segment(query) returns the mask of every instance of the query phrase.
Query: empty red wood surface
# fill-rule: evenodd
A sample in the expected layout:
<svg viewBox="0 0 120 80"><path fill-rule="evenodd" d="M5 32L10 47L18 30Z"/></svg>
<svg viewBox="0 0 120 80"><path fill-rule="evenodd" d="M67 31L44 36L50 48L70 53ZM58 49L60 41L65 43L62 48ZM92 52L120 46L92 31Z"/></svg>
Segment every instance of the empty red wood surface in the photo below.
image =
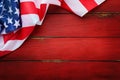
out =
<svg viewBox="0 0 120 80"><path fill-rule="evenodd" d="M44 21L42 26L36 26L35 30L22 46L18 49L10 54L2 57L0 59L0 80L120 80L120 26L120 2L117 0L107 0L105 3L98 7L93 10L82 18L81 18L62 9L58 7L52 6L50 7L47 15Z"/></svg>
<svg viewBox="0 0 120 80"><path fill-rule="evenodd" d="M83 17L85 18L81 18L72 14L48 14L46 17L46 18L42 26L37 26L32 35L35 36L51 36L55 37L53 36L60 37L115 37L120 36L120 15L112 15L105 17L100 14L92 14L94 15L90 14Z"/></svg>
<svg viewBox="0 0 120 80"><path fill-rule="evenodd" d="M115 63L109 62L108 63L102 62L79 62L81 63L73 62L64 62L60 63L44 62L31 62L33 61L27 62L22 61L20 62L11 62L7 61L9 62L1 62L0 65L0 70L1 68L0 75L0 80L119 80L120 78L120 67L119 69L120 64L119 63Z"/></svg>
<svg viewBox="0 0 120 80"><path fill-rule="evenodd" d="M14 52L2 59L7 60L7 59L12 60L43 60L41 59L46 60L44 59L50 60L54 59L71 60L119 60L120 58L120 38L47 38L43 39L37 38L27 40L24 44L23 47L20 48Z"/></svg>

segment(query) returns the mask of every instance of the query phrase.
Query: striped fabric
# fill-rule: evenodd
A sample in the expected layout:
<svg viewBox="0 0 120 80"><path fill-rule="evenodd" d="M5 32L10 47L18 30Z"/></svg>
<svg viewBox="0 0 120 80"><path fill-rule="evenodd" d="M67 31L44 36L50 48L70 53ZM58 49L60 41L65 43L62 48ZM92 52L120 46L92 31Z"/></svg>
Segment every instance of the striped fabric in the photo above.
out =
<svg viewBox="0 0 120 80"><path fill-rule="evenodd" d="M6 55L6 54L10 53L10 52L15 50L20 47L23 43L29 36L34 29L35 25L41 25L43 21L49 6L51 4L55 5L60 6L76 14L77 15L82 17L83 16L88 12L95 7L99 5L106 0L20 0L21 17L22 19L22 28L19 29L12 32L13 33L5 34L1 34L0 37L0 56Z"/></svg>

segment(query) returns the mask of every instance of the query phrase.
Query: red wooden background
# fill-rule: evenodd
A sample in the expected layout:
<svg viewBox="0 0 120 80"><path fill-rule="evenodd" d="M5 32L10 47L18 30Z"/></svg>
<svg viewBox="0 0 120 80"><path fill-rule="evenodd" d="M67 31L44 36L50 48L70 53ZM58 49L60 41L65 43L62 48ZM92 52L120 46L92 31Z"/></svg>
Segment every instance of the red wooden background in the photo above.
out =
<svg viewBox="0 0 120 80"><path fill-rule="evenodd" d="M42 26L36 26L36 28L28 40L18 49L17 50L10 54L0 58L0 80L120 80L120 7L120 2L117 0L107 0L105 3L98 7L93 10L82 18L79 17L64 10L60 8L55 6L51 6L46 17L44 22Z"/></svg>

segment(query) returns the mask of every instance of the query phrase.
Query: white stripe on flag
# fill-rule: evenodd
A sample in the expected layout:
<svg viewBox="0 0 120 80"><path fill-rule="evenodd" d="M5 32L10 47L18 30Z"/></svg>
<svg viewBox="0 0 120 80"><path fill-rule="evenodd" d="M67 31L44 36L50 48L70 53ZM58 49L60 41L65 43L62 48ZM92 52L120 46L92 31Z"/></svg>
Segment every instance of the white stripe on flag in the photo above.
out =
<svg viewBox="0 0 120 80"><path fill-rule="evenodd" d="M22 40L10 40L6 43L5 44L5 45L1 47L3 48L0 48L0 51L11 51L16 50L21 44L22 46L22 44L25 40L26 39ZM0 40L1 40L1 39L0 38Z"/></svg>
<svg viewBox="0 0 120 80"><path fill-rule="evenodd" d="M106 0L95 0L95 2L99 5L105 1Z"/></svg>
<svg viewBox="0 0 120 80"><path fill-rule="evenodd" d="M73 12L80 16L84 16L88 11L79 0L65 0L66 4L70 7Z"/></svg>
<svg viewBox="0 0 120 80"><path fill-rule="evenodd" d="M38 21L40 21L39 16L36 14L25 14L21 16L22 18L22 26L25 27L35 26Z"/></svg>
<svg viewBox="0 0 120 80"><path fill-rule="evenodd" d="M20 2L34 2L36 0L20 0ZM41 1L42 0L40 0L40 1Z"/></svg>
<svg viewBox="0 0 120 80"><path fill-rule="evenodd" d="M3 35L2 37L0 34L0 49L1 51L4 45Z"/></svg>

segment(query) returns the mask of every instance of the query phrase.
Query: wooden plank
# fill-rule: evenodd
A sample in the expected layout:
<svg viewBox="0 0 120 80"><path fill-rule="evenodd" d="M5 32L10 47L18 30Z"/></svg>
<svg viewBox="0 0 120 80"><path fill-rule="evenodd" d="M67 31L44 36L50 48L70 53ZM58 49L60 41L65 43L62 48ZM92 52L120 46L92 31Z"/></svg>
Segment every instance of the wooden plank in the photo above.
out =
<svg viewBox="0 0 120 80"><path fill-rule="evenodd" d="M103 63L105 62L82 62L78 63L74 62L62 63L50 63L34 62L11 62L7 61L9 62L0 62L0 80L119 80L120 78L120 63L115 63L109 62Z"/></svg>
<svg viewBox="0 0 120 80"><path fill-rule="evenodd" d="M7 60L39 60L50 60L55 59L72 60L119 60L120 58L120 38L35 38L33 39L28 39L22 46L22 47L13 52L9 55L2 59Z"/></svg>
<svg viewBox="0 0 120 80"><path fill-rule="evenodd" d="M105 15L88 15L83 17L85 18L81 18L72 14L48 14L46 17L46 18L42 26L37 26L32 35L33 36L56 36L73 37L113 37L120 36L120 16L118 15L112 15L108 17L107 15L105 18Z"/></svg>
<svg viewBox="0 0 120 80"><path fill-rule="evenodd" d="M94 12L120 12L119 6L120 8L120 2L117 1L119 0L106 0L106 2L105 2L101 5L97 7L93 10L91 11ZM69 13L67 11L62 9L59 7L51 5L49 9L48 13Z"/></svg>

